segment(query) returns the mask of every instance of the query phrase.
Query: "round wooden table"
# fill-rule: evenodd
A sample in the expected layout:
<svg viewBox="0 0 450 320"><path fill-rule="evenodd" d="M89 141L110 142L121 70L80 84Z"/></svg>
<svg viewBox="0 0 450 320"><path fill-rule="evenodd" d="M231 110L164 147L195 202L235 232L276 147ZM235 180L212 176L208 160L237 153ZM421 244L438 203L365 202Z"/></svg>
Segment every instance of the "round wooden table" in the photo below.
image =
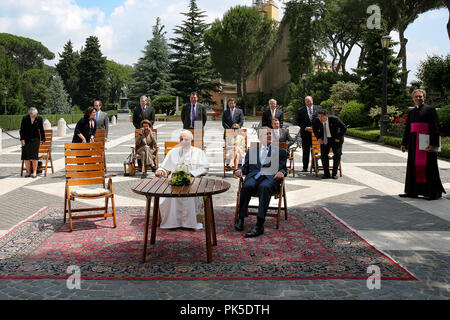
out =
<svg viewBox="0 0 450 320"><path fill-rule="evenodd" d="M170 186L168 178L155 178L142 180L134 184L130 189L134 192L146 196L146 207L145 212L146 216L145 221L142 260L145 263L148 237L148 230L151 200L154 196L151 237L151 244L155 244L158 219L159 205L159 201L160 197L169 198L196 197L203 197L205 209L205 221L204 226L206 239L207 261L209 264L212 260L212 249L211 245L217 245L217 241L216 234L212 195L225 192L230 189L230 184L223 180L204 177L197 177L189 186Z"/></svg>

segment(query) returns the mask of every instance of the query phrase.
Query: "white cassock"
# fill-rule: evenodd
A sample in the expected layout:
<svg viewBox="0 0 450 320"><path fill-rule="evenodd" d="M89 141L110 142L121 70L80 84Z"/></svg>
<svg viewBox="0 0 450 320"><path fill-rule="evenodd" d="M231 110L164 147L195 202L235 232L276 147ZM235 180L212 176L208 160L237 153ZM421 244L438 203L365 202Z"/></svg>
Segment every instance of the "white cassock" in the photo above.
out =
<svg viewBox="0 0 450 320"><path fill-rule="evenodd" d="M195 229L203 229L202 223L197 223L198 205L204 202L202 197L190 197L188 198L160 198L160 203L161 223L160 228L168 229L181 227ZM195 177L208 173L209 165L207 158L203 150L190 146L187 150L181 147L177 147L169 151L163 162L159 168L167 172L172 172L176 169L183 168Z"/></svg>

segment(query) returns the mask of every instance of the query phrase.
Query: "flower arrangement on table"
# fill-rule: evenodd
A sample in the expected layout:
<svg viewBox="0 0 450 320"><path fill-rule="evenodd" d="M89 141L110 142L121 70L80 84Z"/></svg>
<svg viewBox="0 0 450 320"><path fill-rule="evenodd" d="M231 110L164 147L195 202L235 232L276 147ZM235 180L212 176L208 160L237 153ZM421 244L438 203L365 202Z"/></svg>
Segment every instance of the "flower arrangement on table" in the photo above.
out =
<svg viewBox="0 0 450 320"><path fill-rule="evenodd" d="M170 185L177 186L181 186L190 185L192 180L192 178L189 173L188 173L183 169L181 170L175 170L172 174L170 180Z"/></svg>

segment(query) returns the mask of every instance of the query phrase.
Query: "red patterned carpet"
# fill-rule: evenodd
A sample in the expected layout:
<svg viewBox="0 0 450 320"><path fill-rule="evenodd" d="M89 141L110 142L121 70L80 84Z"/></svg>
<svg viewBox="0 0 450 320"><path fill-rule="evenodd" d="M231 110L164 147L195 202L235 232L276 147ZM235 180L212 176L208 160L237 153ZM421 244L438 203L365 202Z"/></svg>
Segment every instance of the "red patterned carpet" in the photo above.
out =
<svg viewBox="0 0 450 320"><path fill-rule="evenodd" d="M275 219L267 218L264 235L254 239L245 239L242 232L235 231L233 227L234 208L215 207L216 226L218 245L213 247L213 263L206 264L206 248L204 231L158 229L155 246L148 244L146 264L141 262L144 216L144 207L118 207L118 228L112 228L112 218L81 220L74 221L74 231L70 233L67 225L62 224L63 209L50 207L44 209L11 231L0 239L0 278L68 278L67 268L72 265L80 266L82 279L205 280L274 279L284 280L301 279L368 279L367 267L377 265L381 271L381 280L418 280L388 257L370 245L323 208L289 208L289 220L282 219L279 231L275 227ZM246 219L246 230L253 226L255 217Z"/></svg>

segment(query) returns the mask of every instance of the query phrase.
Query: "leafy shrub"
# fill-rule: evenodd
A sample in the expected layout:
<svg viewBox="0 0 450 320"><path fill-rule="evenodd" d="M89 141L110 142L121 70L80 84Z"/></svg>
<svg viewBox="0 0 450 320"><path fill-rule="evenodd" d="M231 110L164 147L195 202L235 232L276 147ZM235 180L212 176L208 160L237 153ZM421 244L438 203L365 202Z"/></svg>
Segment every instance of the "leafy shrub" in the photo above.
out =
<svg viewBox="0 0 450 320"><path fill-rule="evenodd" d="M351 136L374 142L376 142L379 140L379 136L380 132L379 129L369 128L365 127L367 128L348 128L345 134Z"/></svg>
<svg viewBox="0 0 450 320"><path fill-rule="evenodd" d="M358 94L358 88L359 88L358 84L351 82L338 81L338 82L334 84L331 88L331 95L330 99L334 101L339 101L346 102L346 103L351 100L356 98Z"/></svg>
<svg viewBox="0 0 450 320"><path fill-rule="evenodd" d="M438 115L440 123L441 129L441 134L444 136L450 136L450 105L448 105L443 107L438 110Z"/></svg>
<svg viewBox="0 0 450 320"><path fill-rule="evenodd" d="M330 99L323 101L320 103L320 106L324 109L325 109L330 113L332 110L334 104L332 100Z"/></svg>
<svg viewBox="0 0 450 320"><path fill-rule="evenodd" d="M365 111L364 104L360 103L356 101L351 101L340 111L339 116L343 122L351 127L363 127L369 124L369 118L367 112Z"/></svg>
<svg viewBox="0 0 450 320"><path fill-rule="evenodd" d="M374 124L378 126L381 116L381 107L377 106L371 108L369 112L369 116L372 120ZM393 106L387 106L387 117L388 115L390 121L392 122L403 113L400 111L397 107Z"/></svg>

